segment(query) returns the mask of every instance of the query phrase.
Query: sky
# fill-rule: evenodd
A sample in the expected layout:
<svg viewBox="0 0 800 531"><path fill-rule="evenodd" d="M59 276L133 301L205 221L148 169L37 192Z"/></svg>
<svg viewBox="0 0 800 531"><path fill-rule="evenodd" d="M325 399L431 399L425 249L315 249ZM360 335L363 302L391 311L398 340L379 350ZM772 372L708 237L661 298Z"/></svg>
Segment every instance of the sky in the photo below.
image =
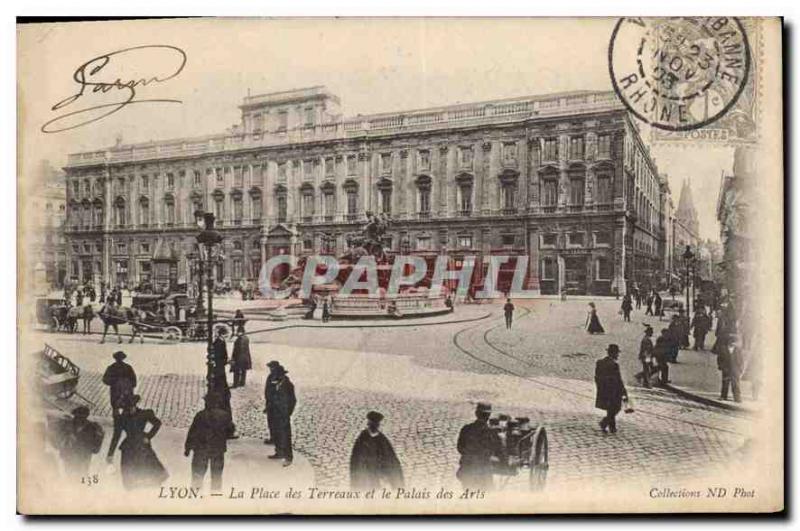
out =
<svg viewBox="0 0 800 531"><path fill-rule="evenodd" d="M40 160L49 159L56 167L66 163L66 154L112 146L119 135L125 143L219 133L240 120L238 106L249 91L256 94L324 84L341 98L342 112L349 116L574 90L611 90L606 56L614 18L578 19L221 19L32 25L19 27L20 175ZM98 56L128 47L163 43L186 51L186 66L178 76L166 82L137 89L137 97L179 99L182 103L156 103L131 106L94 123L59 133L43 134L39 127L57 114L50 107L77 91L72 76L78 66ZM660 171L668 174L676 208L683 178L690 178L703 238L719 239L715 205L722 172L731 173L732 149L726 148L666 147L652 148ZM149 64L140 68L151 75L158 73L159 63L150 71ZM61 111L78 108L79 101Z"/></svg>

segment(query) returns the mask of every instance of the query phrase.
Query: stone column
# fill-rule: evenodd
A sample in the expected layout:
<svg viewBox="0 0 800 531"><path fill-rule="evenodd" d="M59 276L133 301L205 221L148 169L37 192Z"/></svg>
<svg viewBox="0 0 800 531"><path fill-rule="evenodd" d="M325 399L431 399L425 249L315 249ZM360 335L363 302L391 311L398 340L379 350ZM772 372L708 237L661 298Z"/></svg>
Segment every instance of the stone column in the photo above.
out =
<svg viewBox="0 0 800 531"><path fill-rule="evenodd" d="M529 211L537 211L540 204L540 187L538 167L540 156L540 138L534 137L528 141L528 151L529 155L527 161L528 174L529 184L527 201L525 205Z"/></svg>
<svg viewBox="0 0 800 531"><path fill-rule="evenodd" d="M370 158L368 153L363 151L358 154L358 164L360 172L359 202L360 214L364 215L366 211L372 210L371 193L371 189L369 176L370 170Z"/></svg>
<svg viewBox="0 0 800 531"><path fill-rule="evenodd" d="M448 189L453 181L450 172L449 155L450 151L449 146L444 145L439 147L437 164L438 172L437 181L435 186L436 190L436 195L438 199L438 217L447 217L448 213Z"/></svg>
<svg viewBox="0 0 800 531"><path fill-rule="evenodd" d="M478 190L479 204L476 204L476 208L484 215L488 215L492 209L490 194L490 188L492 180L491 171L491 155L492 143L488 140L481 143L475 162L480 171L476 173L476 190Z"/></svg>
<svg viewBox="0 0 800 531"><path fill-rule="evenodd" d="M569 180L567 171L569 142L569 135L559 135L559 185L558 204L559 210L565 210L568 203L569 195Z"/></svg>

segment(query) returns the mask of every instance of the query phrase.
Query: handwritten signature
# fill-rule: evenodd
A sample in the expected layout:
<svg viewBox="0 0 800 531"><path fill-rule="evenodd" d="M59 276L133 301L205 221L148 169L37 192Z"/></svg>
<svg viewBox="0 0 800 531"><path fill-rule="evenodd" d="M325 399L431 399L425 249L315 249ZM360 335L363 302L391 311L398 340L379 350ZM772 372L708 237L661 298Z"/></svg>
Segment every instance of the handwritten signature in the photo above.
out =
<svg viewBox="0 0 800 531"><path fill-rule="evenodd" d="M137 88L165 82L178 76L185 67L187 59L186 53L179 48L168 45L146 45L127 48L98 56L79 66L73 74L73 79L79 86L77 92L60 101L51 107L52 112L68 108L83 98L95 99L108 93L116 101L100 103L62 114L48 121L41 127L41 131L47 133L55 133L77 128L95 122L115 113L132 104L149 103L183 103L179 100L158 98L136 99ZM126 68L137 69L137 64L146 64L145 68L153 68L153 62L166 71L155 74L128 74L115 76L114 72Z"/></svg>

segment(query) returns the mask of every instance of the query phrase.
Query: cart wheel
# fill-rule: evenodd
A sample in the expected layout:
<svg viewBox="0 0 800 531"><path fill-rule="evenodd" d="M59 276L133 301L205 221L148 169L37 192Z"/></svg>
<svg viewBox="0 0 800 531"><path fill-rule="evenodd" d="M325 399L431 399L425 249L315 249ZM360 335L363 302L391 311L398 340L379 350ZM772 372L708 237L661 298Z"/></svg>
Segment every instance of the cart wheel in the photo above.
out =
<svg viewBox="0 0 800 531"><path fill-rule="evenodd" d="M56 332L59 330L60 324L58 318L52 315L48 323L49 329L52 332Z"/></svg>
<svg viewBox="0 0 800 531"><path fill-rule="evenodd" d="M548 458L549 447L546 429L543 427L538 427L533 437L533 450L531 455L530 468L530 488L534 491L542 490L546 482L549 465L549 456Z"/></svg>
<svg viewBox="0 0 800 531"><path fill-rule="evenodd" d="M163 341L171 343L175 343L180 342L182 338L182 334L181 330L177 327L173 326L169 326L163 330L162 335Z"/></svg>
<svg viewBox="0 0 800 531"><path fill-rule="evenodd" d="M223 323L219 323L214 325L214 332L215 336L220 332L224 332L226 340L230 340L232 336L231 329L227 324Z"/></svg>

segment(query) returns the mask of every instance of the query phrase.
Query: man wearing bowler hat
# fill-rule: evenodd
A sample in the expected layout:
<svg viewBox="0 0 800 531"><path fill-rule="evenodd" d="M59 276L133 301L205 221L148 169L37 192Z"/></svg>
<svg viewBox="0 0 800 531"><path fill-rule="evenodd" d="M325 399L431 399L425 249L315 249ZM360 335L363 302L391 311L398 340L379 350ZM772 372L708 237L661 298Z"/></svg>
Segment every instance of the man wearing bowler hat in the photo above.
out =
<svg viewBox="0 0 800 531"><path fill-rule="evenodd" d="M606 411L606 416L599 422L603 433L617 433L615 418L622 407L622 401L628 398L627 392L621 377L619 366L617 362L620 350L617 344L609 344L607 348L607 356L596 362L595 381L597 388L595 407Z"/></svg>
<svg viewBox="0 0 800 531"><path fill-rule="evenodd" d="M118 440L121 435L122 429L121 423L123 411L129 398L133 395L137 384L137 376L132 366L124 362L127 356L123 351L118 351L113 354L114 362L107 367L102 378L103 383L109 387L111 408L113 421L114 440ZM111 452L107 458L111 459ZM108 451L113 452L111 448Z"/></svg>
<svg viewBox="0 0 800 531"><path fill-rule="evenodd" d="M287 376L288 371L277 361L270 361L267 365L270 370L265 387L265 398L266 404L264 412L266 413L271 439L275 446L275 453L268 458L272 459L284 459L283 466L291 466L293 459L291 424L291 417L296 405L296 398L293 384Z"/></svg>
<svg viewBox="0 0 800 531"><path fill-rule="evenodd" d="M393 488L404 487L404 480L401 464L389 440L380 430L380 424L384 417L380 412L370 411L367 415L367 427L360 433L353 446L350 461L350 469L351 489L356 490L367 490L380 487L382 481L387 483Z"/></svg>
<svg viewBox="0 0 800 531"><path fill-rule="evenodd" d="M487 425L492 409L490 404L484 403L478 403L475 412L476 420L462 427L457 442L457 449L461 457L457 477L465 488L481 489L487 491L493 489L493 471L491 462L492 456L504 460L504 454L502 443L498 434Z"/></svg>

